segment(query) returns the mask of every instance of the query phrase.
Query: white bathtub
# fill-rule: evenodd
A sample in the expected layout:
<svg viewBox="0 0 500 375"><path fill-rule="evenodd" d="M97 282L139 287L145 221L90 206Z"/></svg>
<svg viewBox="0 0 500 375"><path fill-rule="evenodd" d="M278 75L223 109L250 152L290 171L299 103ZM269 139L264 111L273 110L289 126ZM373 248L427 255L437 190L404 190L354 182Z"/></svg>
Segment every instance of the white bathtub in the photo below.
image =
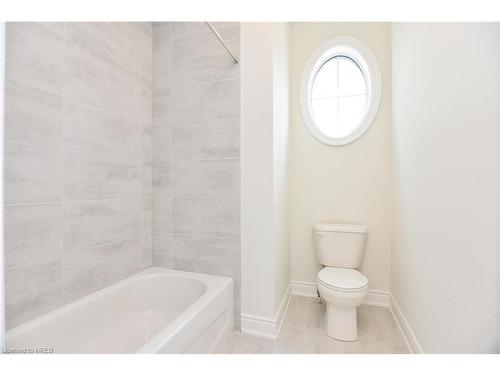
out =
<svg viewBox="0 0 500 375"><path fill-rule="evenodd" d="M53 353L208 353L214 350L219 341L233 329L233 281L229 278L194 273L169 270L153 267L29 322L14 328L6 333L6 349L43 348L53 348Z"/></svg>

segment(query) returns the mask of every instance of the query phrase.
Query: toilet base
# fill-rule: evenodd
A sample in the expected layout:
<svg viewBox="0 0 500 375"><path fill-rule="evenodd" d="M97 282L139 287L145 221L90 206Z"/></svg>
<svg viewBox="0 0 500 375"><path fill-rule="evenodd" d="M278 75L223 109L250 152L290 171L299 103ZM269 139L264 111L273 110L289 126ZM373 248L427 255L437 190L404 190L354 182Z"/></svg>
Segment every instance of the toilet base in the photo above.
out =
<svg viewBox="0 0 500 375"><path fill-rule="evenodd" d="M327 309L325 319L326 332L328 336L341 341L355 341L358 339L357 330L357 320L356 307L342 307L334 306L331 304L327 304Z"/></svg>

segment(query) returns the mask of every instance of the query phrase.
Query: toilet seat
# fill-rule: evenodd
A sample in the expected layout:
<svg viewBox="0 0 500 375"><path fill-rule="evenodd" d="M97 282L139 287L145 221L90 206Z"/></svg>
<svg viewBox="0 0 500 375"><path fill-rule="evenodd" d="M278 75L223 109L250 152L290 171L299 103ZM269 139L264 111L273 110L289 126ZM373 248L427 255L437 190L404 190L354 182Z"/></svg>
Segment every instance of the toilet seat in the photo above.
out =
<svg viewBox="0 0 500 375"><path fill-rule="evenodd" d="M354 269L326 267L319 272L317 277L318 281L326 287L329 288L341 291L360 291L366 289L368 285L368 279L362 274Z"/></svg>

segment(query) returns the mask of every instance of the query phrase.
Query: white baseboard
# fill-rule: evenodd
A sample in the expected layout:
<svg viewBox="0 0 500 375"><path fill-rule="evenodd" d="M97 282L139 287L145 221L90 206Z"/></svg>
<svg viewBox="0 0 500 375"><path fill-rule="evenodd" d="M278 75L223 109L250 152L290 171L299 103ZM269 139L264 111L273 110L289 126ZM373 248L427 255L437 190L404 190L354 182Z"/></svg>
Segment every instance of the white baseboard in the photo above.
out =
<svg viewBox="0 0 500 375"><path fill-rule="evenodd" d="M294 295L308 297L318 297L317 291L315 283L298 281L291 281L292 289L292 294ZM390 293L386 291L374 290L369 290L366 298L364 304L369 305L388 307L390 299Z"/></svg>
<svg viewBox="0 0 500 375"><path fill-rule="evenodd" d="M308 297L318 297L317 289L315 283L306 282L298 281L292 281L290 282L292 289L292 294L294 295Z"/></svg>
<svg viewBox="0 0 500 375"><path fill-rule="evenodd" d="M364 302L365 305L379 306L384 307L389 307L390 301L390 294L388 291L372 290L368 290L368 293L366 298Z"/></svg>
<svg viewBox="0 0 500 375"><path fill-rule="evenodd" d="M268 338L274 339L277 338L277 326L278 326L274 320L261 317L249 314L241 314L241 332L249 335Z"/></svg>
<svg viewBox="0 0 500 375"><path fill-rule="evenodd" d="M278 337L283 322L292 296L292 288L290 283L283 297L275 317L271 319L250 314L241 314L241 330L243 333L255 336L270 338L275 339Z"/></svg>
<svg viewBox="0 0 500 375"><path fill-rule="evenodd" d="M292 294L292 287L290 283L289 283L281 302L276 315L277 329L276 337L278 336L287 313L289 305L291 300Z"/></svg>
<svg viewBox="0 0 500 375"><path fill-rule="evenodd" d="M409 350L413 354L423 354L424 352L417 339L408 321L404 315L400 307L392 294L391 293L390 298L389 308L400 329Z"/></svg>

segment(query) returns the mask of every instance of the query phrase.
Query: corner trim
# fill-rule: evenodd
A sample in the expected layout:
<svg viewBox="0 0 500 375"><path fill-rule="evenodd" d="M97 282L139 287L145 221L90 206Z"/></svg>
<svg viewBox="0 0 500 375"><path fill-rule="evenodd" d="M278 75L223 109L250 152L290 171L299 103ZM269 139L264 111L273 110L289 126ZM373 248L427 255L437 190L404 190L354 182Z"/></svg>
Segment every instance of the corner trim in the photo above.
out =
<svg viewBox="0 0 500 375"><path fill-rule="evenodd" d="M287 288L274 318L270 319L265 317L258 316L250 314L241 314L241 332L249 335L274 339L277 339L289 306L292 295L292 287L290 282Z"/></svg>
<svg viewBox="0 0 500 375"><path fill-rule="evenodd" d="M413 331L408 321L402 311L399 305L392 294L390 294L390 300L389 309L395 320L402 334L410 353L415 354L425 354Z"/></svg>

